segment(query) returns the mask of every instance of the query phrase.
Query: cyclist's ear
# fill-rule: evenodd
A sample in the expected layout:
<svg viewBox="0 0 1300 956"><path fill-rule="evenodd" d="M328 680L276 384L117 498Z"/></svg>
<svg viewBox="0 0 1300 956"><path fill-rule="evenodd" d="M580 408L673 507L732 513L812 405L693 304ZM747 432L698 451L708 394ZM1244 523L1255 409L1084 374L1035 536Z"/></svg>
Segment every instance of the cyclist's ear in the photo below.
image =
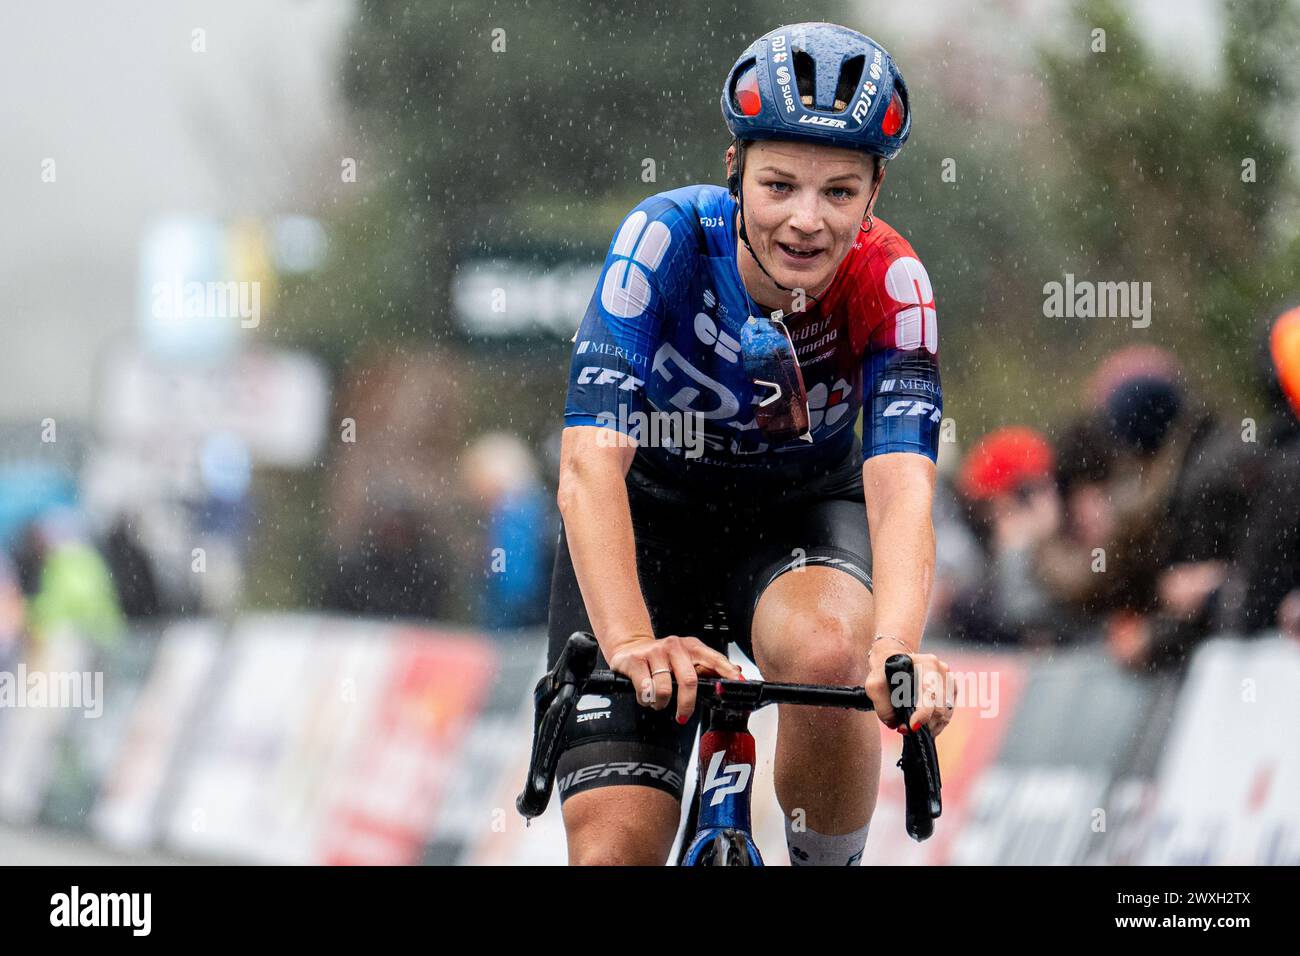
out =
<svg viewBox="0 0 1300 956"><path fill-rule="evenodd" d="M725 154L725 162L727 170L726 186L729 192L733 197L737 196L739 188L739 172L738 141L733 139Z"/></svg>

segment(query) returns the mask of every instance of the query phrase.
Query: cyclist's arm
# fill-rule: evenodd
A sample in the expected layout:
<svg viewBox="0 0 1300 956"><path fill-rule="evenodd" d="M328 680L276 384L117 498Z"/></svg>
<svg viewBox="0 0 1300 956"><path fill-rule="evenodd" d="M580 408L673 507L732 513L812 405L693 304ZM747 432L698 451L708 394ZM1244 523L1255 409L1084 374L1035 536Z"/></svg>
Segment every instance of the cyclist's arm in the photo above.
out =
<svg viewBox="0 0 1300 956"><path fill-rule="evenodd" d="M863 465L864 488L871 541L875 609L874 634L896 637L914 652L920 647L935 569L935 537L932 519L932 501L936 475L936 465L926 456L907 451L870 457Z"/></svg>
<svg viewBox="0 0 1300 956"><path fill-rule="evenodd" d="M863 477L872 553L875 614L874 636L887 634L903 642L913 652L920 646L935 566L935 539L931 513L943 402L938 360L938 327L930 278L910 245L896 236L872 263L873 282L863 291L874 292L863 312L875 316L863 358L864 408L863 445Z"/></svg>
<svg viewBox="0 0 1300 956"><path fill-rule="evenodd" d="M688 228L679 221L682 212L672 203L653 196L626 217L611 243L604 268L575 339L565 411L559 502L575 572L594 633L610 668L631 678L642 693L641 703L659 710L668 705L676 680L678 719L684 721L694 709L697 672L735 677L739 670L723 655L690 636L654 635L637 574L633 530L625 479L636 449L627 432L634 432L644 405L644 390L668 308L656 271L686 268L692 251L673 228Z"/></svg>
<svg viewBox="0 0 1300 956"><path fill-rule="evenodd" d="M914 727L926 725L938 735L951 718L947 665L932 654L918 653L928 609L935 567L935 537L931 513L943 402L938 363L937 324L928 276L908 245L902 243L880 284L881 321L872 331L864 369L865 409L863 476L873 558L874 621L867 686L882 721L893 727L897 721L881 666L893 652L910 652L918 684L918 705L913 714Z"/></svg>
<svg viewBox="0 0 1300 956"><path fill-rule="evenodd" d="M638 584L634 539L625 479L635 454L635 446L629 441L622 448L612 440L621 438L617 432L597 426L576 426L563 429L558 501L564 523L569 552L594 633L607 662L625 642L653 635L649 614Z"/></svg>

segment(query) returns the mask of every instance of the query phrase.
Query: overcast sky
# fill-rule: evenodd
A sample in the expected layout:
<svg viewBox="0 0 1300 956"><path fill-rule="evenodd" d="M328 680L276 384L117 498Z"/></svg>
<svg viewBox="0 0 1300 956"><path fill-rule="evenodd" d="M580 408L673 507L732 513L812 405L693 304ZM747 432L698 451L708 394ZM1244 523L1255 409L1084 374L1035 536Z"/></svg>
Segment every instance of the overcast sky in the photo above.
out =
<svg viewBox="0 0 1300 956"><path fill-rule="evenodd" d="M0 198L6 225L0 232L0 418L90 415L93 363L104 347L130 332L136 302L139 239L148 222L158 214L179 211L228 215L292 211L312 202L320 176L338 168L342 136L337 84L340 43L353 6L350 0L222 0L218 2L58 0L47 3L5 3L0 14ZM206 30L206 53L191 51L195 28ZM54 159L57 182L41 182L42 163Z"/></svg>

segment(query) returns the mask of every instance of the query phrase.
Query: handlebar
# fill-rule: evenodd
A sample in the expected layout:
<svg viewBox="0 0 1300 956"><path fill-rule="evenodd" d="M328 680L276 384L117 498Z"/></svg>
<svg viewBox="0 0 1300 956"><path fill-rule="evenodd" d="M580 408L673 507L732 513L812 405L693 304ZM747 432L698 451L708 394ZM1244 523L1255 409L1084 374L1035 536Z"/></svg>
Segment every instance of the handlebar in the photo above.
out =
<svg viewBox="0 0 1300 956"><path fill-rule="evenodd" d="M594 636L584 632L573 632L552 669L541 677L534 690L534 736L526 783L515 804L526 820L541 815L549 804L564 731L580 693L617 694L636 693L632 681L609 670L594 670L599 648ZM870 711L875 708L864 688L717 679L701 679L697 689L697 703L749 712L771 704L788 704ZM898 765L903 769L906 793L906 829L919 842L933 833L933 820L941 814L941 782L933 737L927 727L904 736L903 753ZM915 701L912 662L908 655L896 654L887 659L885 666L888 685L905 696L893 704L903 720L910 723Z"/></svg>

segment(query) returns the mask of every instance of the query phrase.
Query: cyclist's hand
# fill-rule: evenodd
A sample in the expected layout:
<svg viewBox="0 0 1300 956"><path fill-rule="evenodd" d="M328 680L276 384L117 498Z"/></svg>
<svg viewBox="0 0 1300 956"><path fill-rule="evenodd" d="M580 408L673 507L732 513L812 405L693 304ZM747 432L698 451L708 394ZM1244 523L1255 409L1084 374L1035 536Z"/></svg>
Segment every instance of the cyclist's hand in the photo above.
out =
<svg viewBox="0 0 1300 956"><path fill-rule="evenodd" d="M647 636L635 638L619 646L609 659L610 668L632 680L637 689L637 699L640 704L658 710L664 709L670 701L674 680L678 687L676 714L679 723L686 723L694 712L699 674L734 679L741 677L740 669L725 656L694 637L669 636L659 639Z"/></svg>
<svg viewBox="0 0 1300 956"><path fill-rule="evenodd" d="M950 678L948 665L933 654L908 652L906 646L895 639L883 639L873 644L868 660L868 675L865 688L874 705L878 718L889 727L904 733L927 725L936 738L951 720L955 709L955 689ZM911 728L904 728L894 707L884 668L887 659L897 653L906 653L911 659L918 690Z"/></svg>

